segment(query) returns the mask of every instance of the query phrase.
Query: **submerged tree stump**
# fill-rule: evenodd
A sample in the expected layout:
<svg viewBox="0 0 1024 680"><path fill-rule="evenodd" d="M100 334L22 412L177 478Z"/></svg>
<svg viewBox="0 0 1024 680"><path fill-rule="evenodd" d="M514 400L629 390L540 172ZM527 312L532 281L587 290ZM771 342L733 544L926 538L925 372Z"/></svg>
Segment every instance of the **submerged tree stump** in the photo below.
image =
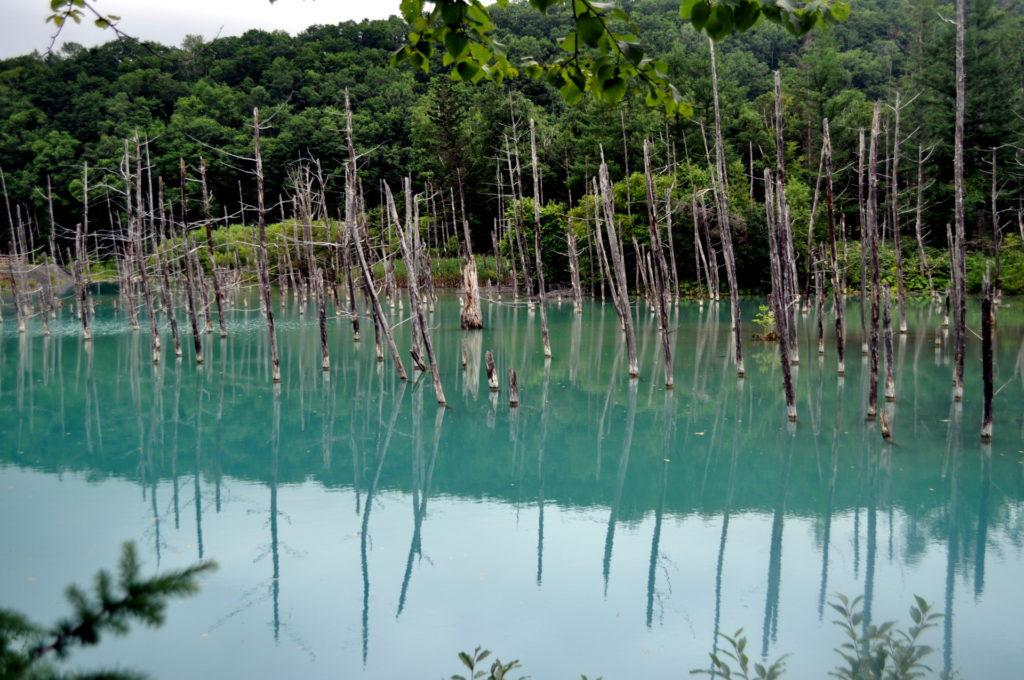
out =
<svg viewBox="0 0 1024 680"><path fill-rule="evenodd" d="M516 372L513 368L509 368L508 372L509 392L509 403L510 407L517 407L519 404L519 391L518 380Z"/></svg>
<svg viewBox="0 0 1024 680"><path fill-rule="evenodd" d="M487 350L485 357L485 363L489 390L496 393L499 389L499 382L492 350Z"/></svg>

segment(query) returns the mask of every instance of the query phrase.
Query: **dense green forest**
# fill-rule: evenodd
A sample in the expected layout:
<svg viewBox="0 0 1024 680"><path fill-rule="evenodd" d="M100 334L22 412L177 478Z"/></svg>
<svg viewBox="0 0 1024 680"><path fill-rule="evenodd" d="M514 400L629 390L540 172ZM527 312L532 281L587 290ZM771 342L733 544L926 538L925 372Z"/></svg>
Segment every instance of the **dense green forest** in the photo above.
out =
<svg viewBox="0 0 1024 680"><path fill-rule="evenodd" d="M344 203L344 94L351 93L361 178L369 207L379 205L382 179L394 186L408 173L416 186L452 187L460 175L466 182L466 206L477 249L489 253L505 139L515 134L527 154L526 118L537 118L546 220L557 235L571 216L586 218L589 207L580 204L598 167L602 146L615 180L642 168L642 139L652 138L655 164L680 195L680 225L675 247L682 263L693 262L689 194L709 185L707 127L713 127L708 39L680 21L678 0L637 0L625 3L649 52L667 62L670 79L693 106L693 116L669 118L634 92L615 108L589 98L572 107L547 83L526 78L474 85L453 82L439 63L430 73L389 65L390 54L405 43L408 27L400 18L312 27L298 36L258 31L207 42L191 37L178 47L118 40L93 49L66 43L57 54L27 55L0 61L0 161L12 205L21 206L38 231L48 229L46 186L51 181L57 225L70 230L81 217L82 163L90 166L90 230L101 231L118 222L117 170L127 137L146 138L155 172L177 187L179 157L193 169L204 155L216 213L235 223L254 218L255 186L250 167L252 107L260 106L270 124L262 139L268 201L288 193L288 172L300 158L321 160L335 211ZM885 101L885 149L893 149L896 96L901 102L899 175L883 171L887 202L897 178L904 248L913 249L919 149L924 157L922 216L930 244L945 247L945 224L952 221L954 91L952 6L930 0L868 0L856 3L848 20L798 39L768 21L718 43L718 70L738 266L743 287L760 287L768 280L761 169L775 165L771 71L781 70L786 122L787 189L799 243L808 226L820 156L822 119L829 118L835 159L837 205L845 213L848 235L857 238L857 131L870 125L872 101ZM996 225L1007 235L1022 230L1024 151L1024 11L1018 0L967 0L966 194L967 236L973 250L989 249L993 235L993 157L995 161ZM572 23L566 13L539 14L525 2L491 10L512 61L553 53ZM643 177L619 183L617 211L638 217L634 236L644 242L643 207ZM545 257L557 260L563 248L544 248ZM565 268L553 261L551 274L557 280ZM4 220L2 242L9 241L9 225ZM824 236L824 219L814 225Z"/></svg>

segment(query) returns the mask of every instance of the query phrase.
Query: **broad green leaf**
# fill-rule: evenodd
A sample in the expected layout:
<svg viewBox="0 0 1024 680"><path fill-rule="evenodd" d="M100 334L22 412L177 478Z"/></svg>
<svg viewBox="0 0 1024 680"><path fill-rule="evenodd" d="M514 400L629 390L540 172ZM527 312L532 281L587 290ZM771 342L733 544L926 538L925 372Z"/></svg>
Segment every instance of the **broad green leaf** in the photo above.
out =
<svg viewBox="0 0 1024 680"><path fill-rule="evenodd" d="M600 39L604 33L604 26L602 22L598 17L591 13L587 13L580 16L576 22L576 29L579 36L585 44L591 47L596 47Z"/></svg>

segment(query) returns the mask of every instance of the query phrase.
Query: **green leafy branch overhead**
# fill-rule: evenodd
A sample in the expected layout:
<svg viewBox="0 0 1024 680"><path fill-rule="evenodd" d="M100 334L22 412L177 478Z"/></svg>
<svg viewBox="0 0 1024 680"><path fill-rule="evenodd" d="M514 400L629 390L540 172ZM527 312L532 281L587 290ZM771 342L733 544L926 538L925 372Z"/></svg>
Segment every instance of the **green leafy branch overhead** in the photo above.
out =
<svg viewBox="0 0 1024 680"><path fill-rule="evenodd" d="M405 44L393 54L393 63L407 63L429 73L432 57L439 52L453 79L471 82L486 80L497 82L523 74L547 82L558 90L569 104L578 102L588 91L607 104L619 103L631 86L641 89L649 106L663 109L669 115L692 115L692 108L668 79L666 63L649 57L635 32L629 14L612 2L593 0L529 0L529 4L542 13L559 9L571 12L574 27L559 43L559 55L545 62L533 57L514 65L509 59L504 45L493 37L497 28L482 0L401 0L401 14L410 27ZM846 0L681 0L679 17L714 40L752 28L761 17L781 25L794 34L803 35L817 26L846 19L851 9ZM510 0L497 0L498 7L506 7Z"/></svg>

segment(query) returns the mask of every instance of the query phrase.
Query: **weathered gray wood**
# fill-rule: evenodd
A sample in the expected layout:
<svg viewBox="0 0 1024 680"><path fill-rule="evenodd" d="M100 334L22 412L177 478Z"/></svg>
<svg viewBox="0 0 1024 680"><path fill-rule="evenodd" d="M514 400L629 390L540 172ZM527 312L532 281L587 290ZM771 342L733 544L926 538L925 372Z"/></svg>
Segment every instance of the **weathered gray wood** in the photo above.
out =
<svg viewBox="0 0 1024 680"><path fill-rule="evenodd" d="M734 358L738 377L744 377L745 371L742 348L741 314L740 309L738 283L732 237L731 221L728 202L728 180L725 161L721 118L718 93L718 82L715 49L714 43L709 37L710 56L715 123L715 177L716 201L718 209L719 230L728 281L730 289L730 300L732 324L734 340Z"/></svg>
<svg viewBox="0 0 1024 680"><path fill-rule="evenodd" d="M487 350L485 357L485 364L489 390L496 393L499 389L499 381L494 359L493 354L491 350Z"/></svg>
<svg viewBox="0 0 1024 680"><path fill-rule="evenodd" d="M628 287L620 243L615 226L615 214L611 184L602 149L601 155L602 159L599 171L599 177L604 213L604 222L613 263L616 282L615 291L619 299L618 309L624 332L628 358L628 372L631 377L639 377L639 370L631 308L628 296Z"/></svg>
<svg viewBox="0 0 1024 680"><path fill-rule="evenodd" d="M218 273L213 244L210 208L210 200L207 185L205 159L200 157L200 173L204 219L204 226L207 249L207 255L214 292L217 309L219 333L222 338L227 336L225 316L225 305L222 287Z"/></svg>
<svg viewBox="0 0 1024 680"><path fill-rule="evenodd" d="M827 118L823 120L823 150L825 161L826 205L829 236L831 275L833 294L833 305L835 312L835 331L837 358L837 375L845 376L845 281L840 269L836 243L834 211L833 161L829 122Z"/></svg>
<svg viewBox="0 0 1024 680"><path fill-rule="evenodd" d="M994 392L993 387L993 339L994 317L993 293L986 274L983 284L982 308L981 312L982 338L982 369L983 391L983 413L981 431L981 439L987 441L992 439L993 401Z"/></svg>
<svg viewBox="0 0 1024 680"><path fill-rule="evenodd" d="M954 259L957 272L954 300L954 321L955 325L954 340L954 400L962 400L964 375L964 346L966 331L966 278L964 253L965 245L965 216L964 195L965 191L964 170L964 126L966 87L965 65L966 0L955 0L956 21L955 54L955 101L954 124L954 192L955 238Z"/></svg>
<svg viewBox="0 0 1024 680"><path fill-rule="evenodd" d="M643 150L646 190L648 223L653 259L654 298L659 320L666 389L672 389L674 385L672 365L672 345L668 311L669 297L667 288L670 278L657 221L657 196L655 192L654 179L650 154L650 141L645 138Z"/></svg>
<svg viewBox="0 0 1024 680"><path fill-rule="evenodd" d="M509 394L509 403L510 407L517 407L520 402L519 388L517 375L515 370L509 367L508 372Z"/></svg>
<svg viewBox="0 0 1024 680"><path fill-rule="evenodd" d="M262 305L267 324L272 382L277 383L281 382L280 361L278 351L276 330L271 298L265 223L264 176L260 140L259 107L253 107L253 137L255 168L257 183L257 232L258 236L257 259L258 275Z"/></svg>
<svg viewBox="0 0 1024 680"><path fill-rule="evenodd" d="M533 184L534 242L535 263L538 286L538 300L540 308L540 319L543 349L544 356L549 359L552 355L547 318L545 281L543 271L541 241L541 211L540 206L542 199L540 188L540 169L538 161L535 124L534 119L530 118L529 123L530 131L531 161Z"/></svg>
<svg viewBox="0 0 1024 680"><path fill-rule="evenodd" d="M779 228L776 222L780 209L776 195L777 187L769 169L765 168L764 174L766 197L765 205L769 239L769 252L772 286L770 302L776 321L778 346L783 380L783 390L786 403L788 421L796 422L797 414L789 346L789 334L786 327L789 316L785 308L787 303L783 269L785 265Z"/></svg>
<svg viewBox="0 0 1024 680"><path fill-rule="evenodd" d="M879 321L880 303L880 284L877 217L878 201L877 193L878 185L877 169L880 116L880 105L876 102L874 106L870 142L868 169L868 196L866 206L866 229L869 245L871 264L871 323L869 344L870 370L869 398L866 417L871 420L877 416L878 408Z"/></svg>

